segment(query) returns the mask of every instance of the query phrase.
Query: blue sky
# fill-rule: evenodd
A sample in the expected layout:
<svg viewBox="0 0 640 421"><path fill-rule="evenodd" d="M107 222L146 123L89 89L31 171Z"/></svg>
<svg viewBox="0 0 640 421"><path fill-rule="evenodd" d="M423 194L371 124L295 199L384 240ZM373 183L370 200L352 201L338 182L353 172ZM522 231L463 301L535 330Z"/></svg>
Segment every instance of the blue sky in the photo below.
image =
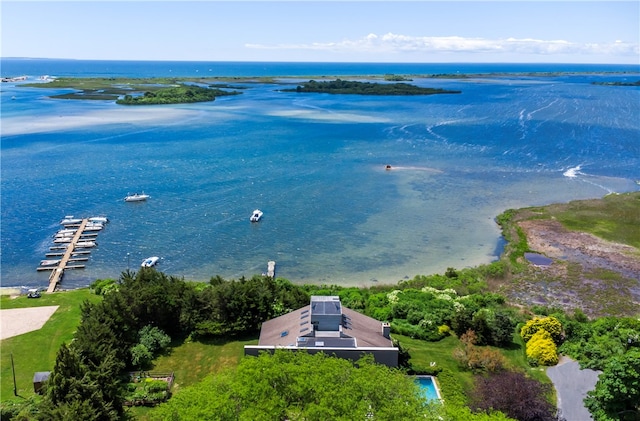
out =
<svg viewBox="0 0 640 421"><path fill-rule="evenodd" d="M638 64L640 60L640 1L534 1L311 1L80 1L2 1L0 5L1 21L1 57L13 57L136 60L256 61L404 62L502 62L619 63Z"/></svg>

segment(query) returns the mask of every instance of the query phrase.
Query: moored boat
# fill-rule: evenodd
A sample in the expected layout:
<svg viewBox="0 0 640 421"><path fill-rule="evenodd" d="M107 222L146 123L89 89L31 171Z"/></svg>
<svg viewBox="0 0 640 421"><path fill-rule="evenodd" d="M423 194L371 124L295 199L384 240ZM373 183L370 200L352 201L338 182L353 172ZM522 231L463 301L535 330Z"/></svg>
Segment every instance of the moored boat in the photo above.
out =
<svg viewBox="0 0 640 421"><path fill-rule="evenodd" d="M58 244L59 243L70 243L73 239L73 237L56 237L53 242Z"/></svg>
<svg viewBox="0 0 640 421"><path fill-rule="evenodd" d="M250 221L253 222L257 222L262 218L263 214L263 213L261 210L257 209L255 210L254 210L250 218Z"/></svg>
<svg viewBox="0 0 640 421"><path fill-rule="evenodd" d="M81 223L83 219L75 218L71 215L66 215L65 218L60 221L60 224L63 225L77 225Z"/></svg>
<svg viewBox="0 0 640 421"><path fill-rule="evenodd" d="M155 256L154 256L146 259L142 262L141 267L152 267L156 265L159 260L159 257Z"/></svg>
<svg viewBox="0 0 640 421"><path fill-rule="evenodd" d="M80 241L82 242L77 242L76 245L77 248L89 248L94 247L98 244L96 242L92 241Z"/></svg>
<svg viewBox="0 0 640 421"><path fill-rule="evenodd" d="M124 199L124 201L129 202L133 202L146 201L150 196L146 194L144 192L142 193L136 193L127 195Z"/></svg>

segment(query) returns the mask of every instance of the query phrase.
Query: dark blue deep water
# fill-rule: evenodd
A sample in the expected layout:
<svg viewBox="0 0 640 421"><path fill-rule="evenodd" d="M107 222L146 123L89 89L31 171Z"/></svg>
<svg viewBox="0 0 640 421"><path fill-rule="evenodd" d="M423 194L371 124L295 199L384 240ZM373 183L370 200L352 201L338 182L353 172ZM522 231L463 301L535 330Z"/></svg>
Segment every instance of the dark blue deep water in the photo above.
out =
<svg viewBox="0 0 640 421"><path fill-rule="evenodd" d="M237 82L244 93L207 103L129 108L105 101L56 100L48 97L62 90L22 87L23 82L1 83L1 286L46 286L48 273L36 272L64 215L86 216L107 215L111 221L99 236L86 269L66 272L62 287L82 287L97 278L116 277L126 268L137 269L144 257L161 256L160 271L193 280L206 280L215 275L236 279L265 271L268 259L277 261L277 275L294 281L361 286L492 262L500 251L500 231L493 218L506 209L595 197L637 190L640 177L640 88L596 85L591 82L640 80L637 66L510 64L419 64L130 62L2 59L2 77L28 76L31 82L43 75L88 77L215 76L279 76L277 84ZM406 97L384 97L285 93L280 89L297 86L305 77L382 75L387 73L411 74L415 85L461 90L462 94ZM152 195L146 203L125 203L122 197L137 190ZM420 76L440 73L485 74L468 78L434 79ZM264 210L263 221L252 225L248 219L255 207Z"/></svg>

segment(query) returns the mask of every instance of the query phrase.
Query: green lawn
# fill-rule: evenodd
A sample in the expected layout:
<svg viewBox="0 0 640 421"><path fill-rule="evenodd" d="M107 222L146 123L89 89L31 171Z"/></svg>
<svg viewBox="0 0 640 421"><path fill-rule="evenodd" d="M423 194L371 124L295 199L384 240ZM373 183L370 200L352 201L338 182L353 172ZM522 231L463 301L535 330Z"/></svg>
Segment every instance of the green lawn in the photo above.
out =
<svg viewBox="0 0 640 421"><path fill-rule="evenodd" d="M432 362L442 369L446 369L453 373L462 390L468 393L473 386L473 375L470 371L462 370L457 361L452 357L453 350L459 346L460 342L455 335L449 336L438 342L431 342L414 339L395 334L392 336L399 341L403 348L407 348L411 356L410 362L415 366L424 367L429 367ZM511 347L507 349L497 348L506 358L510 367L515 370L522 371L540 382L550 384L551 382L547 375L545 367L530 367L524 352L524 344L521 337L516 333ZM555 395L551 397L555 403ZM440 387L447 387L444 383Z"/></svg>
<svg viewBox="0 0 640 421"><path fill-rule="evenodd" d="M420 367L429 367L433 361L437 367L448 370L453 373L456 377L462 390L469 391L473 385L473 374L468 371L462 371L458 363L452 356L452 351L461 343L455 335L448 336L441 340L436 342L430 342L411 338L393 333L393 338L399 341L402 347L409 350L411 364ZM446 385L440 384L441 389Z"/></svg>
<svg viewBox="0 0 640 421"><path fill-rule="evenodd" d="M244 355L244 345L257 345L259 339L255 338L229 341L225 340L192 341L186 342L170 349L168 353L156 359L152 371L161 372L174 372L175 378L173 393L183 387L189 386L198 382L208 375L230 367L235 367Z"/></svg>
<svg viewBox="0 0 640 421"><path fill-rule="evenodd" d="M6 339L1 341L0 345L0 401L14 398L14 389L11 359L13 355L18 396L25 398L33 395L33 374L38 371L52 371L57 353L62 343L70 341L80 321L80 304L86 300L98 301L102 298L91 293L89 289L75 290L48 294L43 292L41 299L28 299L25 295L14 299L4 295L0 299L1 309L21 308L45 306L60 306L57 310L45 324L42 329Z"/></svg>
<svg viewBox="0 0 640 421"><path fill-rule="evenodd" d="M156 372L174 372L175 378L172 393L177 393L180 389L194 384L204 379L207 375L236 366L244 355L244 345L257 345L258 337L254 338L247 338L230 341L226 340L190 341L178 344L174 344L165 355L161 356L154 361L154 367L149 371ZM140 407L133 407L130 412L138 419L142 421L147 420L147 414L154 408Z"/></svg>

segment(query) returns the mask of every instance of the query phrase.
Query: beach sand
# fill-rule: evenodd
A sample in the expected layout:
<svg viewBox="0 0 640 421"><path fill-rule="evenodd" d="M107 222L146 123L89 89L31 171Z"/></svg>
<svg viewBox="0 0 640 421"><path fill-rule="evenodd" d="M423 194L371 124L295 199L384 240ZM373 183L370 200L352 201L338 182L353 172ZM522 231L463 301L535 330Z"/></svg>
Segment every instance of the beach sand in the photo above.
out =
<svg viewBox="0 0 640 421"><path fill-rule="evenodd" d="M0 340L2 340L40 329L55 312L59 306L45 306L41 307L37 307L13 309L6 309L0 310Z"/></svg>

